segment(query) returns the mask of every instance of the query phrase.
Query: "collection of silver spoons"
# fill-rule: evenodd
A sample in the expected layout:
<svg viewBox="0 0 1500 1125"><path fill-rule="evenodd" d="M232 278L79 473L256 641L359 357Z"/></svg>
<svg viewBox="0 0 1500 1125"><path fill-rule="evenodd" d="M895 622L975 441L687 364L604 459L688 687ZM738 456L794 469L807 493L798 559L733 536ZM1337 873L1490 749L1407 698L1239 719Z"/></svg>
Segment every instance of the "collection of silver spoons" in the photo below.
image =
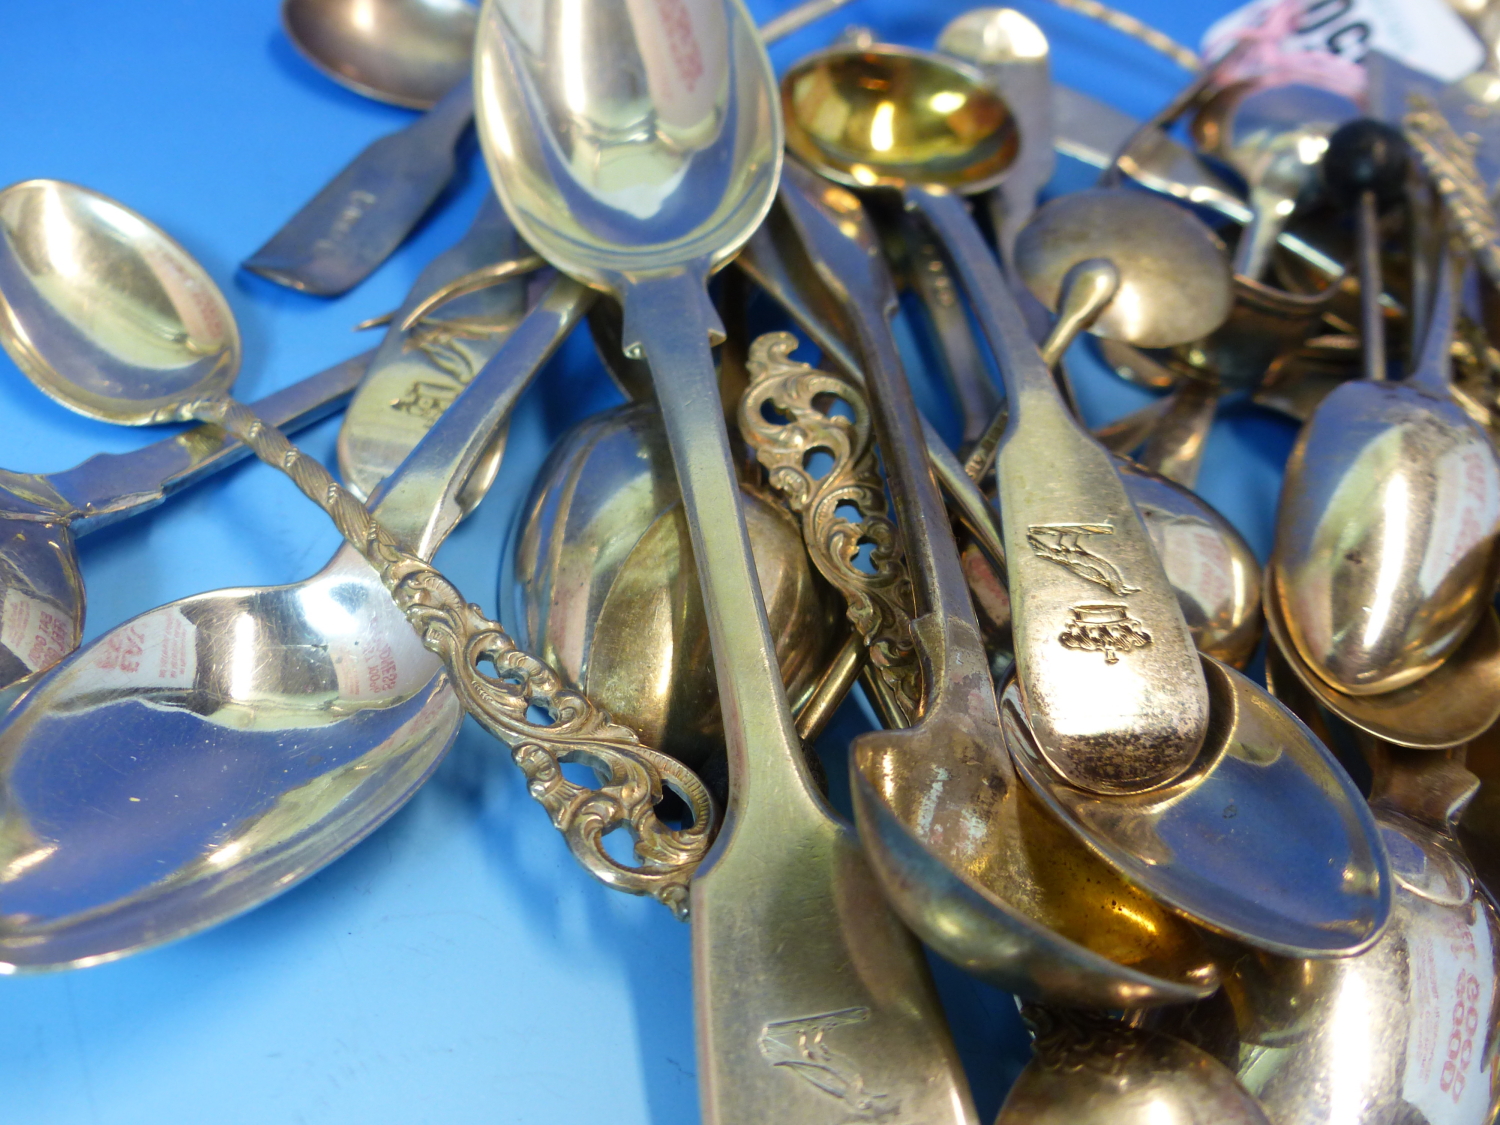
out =
<svg viewBox="0 0 1500 1125"><path fill-rule="evenodd" d="M931 49L885 43L855 27L776 74L765 47L831 14L844 0L808 0L758 28L740 0L283 0L285 34L319 69L358 92L425 112L366 149L241 266L278 285L325 297L350 291L393 254L444 192L471 121L493 188L463 238L422 270L373 349L250 405L230 396L245 350L229 302L173 236L114 198L64 180L30 179L0 190L0 342L27 378L63 406L104 423L198 423L183 435L54 474L0 474L0 974L83 968L160 946L243 914L324 868L390 819L433 773L470 715L505 749L576 860L608 888L654 899L690 926L699 1095L706 1123L977 1122L927 954L1015 996L1034 1047L996 1122L1484 1123L1500 1112L1500 808L1500 616L1500 222L1500 134L1470 131L1493 92L1490 69L1446 85L1383 54L1300 69L1265 51L1276 10L1203 59L1094 0L1065 2L1191 68L1171 100L1140 122L1051 81L1047 37L1013 8L958 11ZM180 597L82 643L85 597L74 541L250 454L283 473L336 525L344 544L304 581ZM587 332L625 402L566 433L538 473L501 563L501 620L490 620L432 561L498 477L515 404L570 335ZM1298 422L1267 566L1193 486L1221 402L1279 411ZM1083 348L1151 398L1103 427L1086 423L1069 369ZM872 720L848 746L851 823L833 809L813 744L848 699ZM951 445L917 406L912 338L930 355L961 431ZM337 475L282 436L342 408ZM1098 170L1092 186L1044 197L1059 152ZM1500 21L1466 9L1476 35L1500 37Z"/></svg>

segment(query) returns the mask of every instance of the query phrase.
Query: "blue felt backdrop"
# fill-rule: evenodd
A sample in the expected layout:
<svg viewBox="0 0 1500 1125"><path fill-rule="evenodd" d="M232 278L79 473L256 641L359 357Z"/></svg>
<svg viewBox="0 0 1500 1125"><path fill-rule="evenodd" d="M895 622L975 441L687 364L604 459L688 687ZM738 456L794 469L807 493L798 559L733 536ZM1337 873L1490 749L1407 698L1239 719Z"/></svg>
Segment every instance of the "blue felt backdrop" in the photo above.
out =
<svg viewBox="0 0 1500 1125"><path fill-rule="evenodd" d="M502 752L470 722L445 765L404 811L344 859L261 909L201 936L111 965L49 977L0 979L0 1120L44 1125L161 1123L395 1125L487 1123L685 1125L697 1121L688 931L657 905L608 892L580 871ZM350 334L351 324L394 307L424 263L462 234L487 185L471 144L463 179L415 238L368 282L337 302L304 297L235 272L235 266L367 142L412 118L339 88L300 59L280 31L275 0L58 0L7 3L0 26L0 184L36 176L70 179L113 195L165 227L197 255L228 293L246 340L240 394L254 398L373 344ZM212 588L292 581L312 574L336 549L333 528L276 473L252 461L79 545L90 596L88 637L170 599ZM514 512L549 445L574 420L616 402L584 336L568 345L518 407L503 474L479 512L451 538L437 560L471 597L493 610L497 556ZM1151 112L1185 76L1149 50L1038 0L1018 1L1051 37L1055 77L1139 115ZM1291 425L1247 408L1230 409L1216 427L1200 488L1265 554ZM45 399L0 355L0 465L19 471L58 471L102 450L129 450L159 435L87 421ZM1025 1058L1025 1039L1009 998L938 965L939 980L986 1121ZM960 3L857 0L846 10L773 49L779 68L856 21L887 39L928 47ZM1128 9L1189 44L1231 3L1126 0ZM1096 423L1143 401L1142 394L1101 373L1080 387L1086 413ZM861 721L851 710L823 741L834 779L842 768L840 746ZM301 435L304 446L332 464L336 419ZM782 9L782 0L751 0L761 20Z"/></svg>

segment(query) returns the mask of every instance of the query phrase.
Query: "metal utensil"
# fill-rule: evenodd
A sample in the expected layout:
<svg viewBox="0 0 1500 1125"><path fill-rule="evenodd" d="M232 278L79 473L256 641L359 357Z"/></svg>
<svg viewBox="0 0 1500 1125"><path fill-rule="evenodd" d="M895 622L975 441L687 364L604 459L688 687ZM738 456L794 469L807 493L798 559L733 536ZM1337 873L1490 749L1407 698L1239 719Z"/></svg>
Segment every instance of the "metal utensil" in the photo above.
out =
<svg viewBox="0 0 1500 1125"><path fill-rule="evenodd" d="M469 229L458 243L432 261L420 274L394 317L344 418L337 443L339 466L344 483L355 495L365 499L402 462L433 423L500 348L526 310L527 279L494 284L443 307L443 317L403 327L407 311L452 280L487 264L514 260L521 245L497 198L488 194ZM483 494L504 452L504 430L486 462L471 478L471 489Z"/></svg>
<svg viewBox="0 0 1500 1125"><path fill-rule="evenodd" d="M967 1120L972 1111L917 947L885 905L850 831L829 814L810 781L778 672L753 565L709 349L722 332L702 284L751 234L773 202L782 143L770 61L738 0L694 0L674 7L670 55L656 50L668 33L663 14L612 0L573 3L491 0L482 11L475 60L480 139L502 199L524 238L556 266L622 299L625 351L648 360L684 500L713 648L729 759L731 804L724 831L691 885L702 1102L707 1122L787 1120L893 1103L923 1120ZM834 1083L800 1061L798 1040L828 1033L839 1056ZM609 69L594 64L602 51L615 61Z"/></svg>
<svg viewBox="0 0 1500 1125"><path fill-rule="evenodd" d="M1232 964L1221 996L1163 1020L1164 1028L1187 1036L1233 1068L1274 1122L1355 1125L1373 1120L1423 1120L1465 1125L1491 1121L1500 1087L1492 1041L1500 966L1500 917L1476 881L1452 830L1475 791L1476 778L1463 767L1463 752L1402 751L1366 741L1374 776L1370 800L1396 879L1391 926L1371 948L1353 957L1312 963L1247 952L1226 953ZM1268 676L1278 694L1315 723L1322 721L1316 705L1273 652L1268 657Z"/></svg>
<svg viewBox="0 0 1500 1125"><path fill-rule="evenodd" d="M369 97L430 111L405 128L374 141L241 266L278 284L323 296L337 296L361 282L395 251L446 187L454 173L454 148L473 115L472 64L475 8L464 0L283 0L283 22L289 36L303 54L333 79ZM772 42L841 7L847 0L807 0L765 25L765 42Z"/></svg>
<svg viewBox="0 0 1500 1125"><path fill-rule="evenodd" d="M9 971L93 964L193 933L271 898L347 850L398 809L436 765L456 735L465 710L437 656L425 649L375 569L347 545L313 579L283 587L221 591L179 600L119 625L58 666L11 711L0 730L5 800L0 803L0 961ZM557 322L576 314L575 283L560 278L512 337L503 353L471 384L473 412L448 412L388 486L374 511L398 544L427 558L464 513L457 496L530 377L561 336Z"/></svg>
<svg viewBox="0 0 1500 1125"><path fill-rule="evenodd" d="M128 453L96 455L71 470L47 474L0 472L0 615L0 701L7 703L80 644L86 604L84 585L75 545L76 538L153 508L177 491L244 458L251 450L216 426L203 426ZM257 401L252 408L266 423L289 431L309 425L337 410L359 384L373 353L363 353Z"/></svg>
<svg viewBox="0 0 1500 1125"><path fill-rule="evenodd" d="M408 108L429 109L470 74L477 7L462 0L283 0L280 17L288 38L303 56L329 78L367 97Z"/></svg>
<svg viewBox="0 0 1500 1125"><path fill-rule="evenodd" d="M1103 793L1149 788L1185 771L1196 755L1208 723L1208 694L1188 630L1145 531L1105 451L1078 428L1028 336L993 258L989 256L957 192L984 190L999 178L1015 153L1014 129L1003 104L991 94L978 73L935 55L891 47L860 51L829 51L798 63L783 79L783 98L791 151L850 186L893 188L930 223L953 262L1002 370L1012 411L1010 431L1000 450L1001 505L1013 597L1017 661L1032 719L1052 761L1083 786ZM1065 647L1058 641L1094 584L1118 598L1132 597L1128 615L1151 642L1100 673L1098 651ZM1071 688L1082 679L1094 686L1085 702Z"/></svg>
<svg viewBox="0 0 1500 1125"><path fill-rule="evenodd" d="M1159 910L1142 890L1118 881L1079 843L1056 831L1015 777L1002 742L989 668L963 576L931 478L919 460L915 468L891 468L900 529L918 596L908 642L904 620L878 620L876 633L915 646L926 686L916 726L864 735L852 747L854 798L862 839L884 889L908 923L947 958L992 982L1025 995L1076 1004L1163 1003L1214 987L1193 931ZM911 464L917 411L901 401L900 368L889 324L895 292L879 260L876 238L854 196L791 165L784 172L782 200L823 282L846 309L869 380L895 383L896 400L881 411L909 419L907 431L882 425L881 453L886 465ZM868 522L884 498L846 490Z"/></svg>
<svg viewBox="0 0 1500 1125"><path fill-rule="evenodd" d="M1281 624L1301 661L1338 693L1361 696L1385 694L1418 682L1451 658L1485 612L1494 583L1495 539L1500 532L1500 456L1487 435L1449 395L1452 340L1464 263L1450 250L1442 266L1428 333L1414 372L1400 384L1369 379L1343 384L1327 396L1300 434L1287 467L1271 564Z"/></svg>
<svg viewBox="0 0 1500 1125"><path fill-rule="evenodd" d="M518 642L539 656L646 743L682 761L714 785L724 780L724 736L704 615L680 494L658 411L651 404L634 404L591 417L560 438L538 473L512 541L510 571L501 584L501 597ZM815 579L795 521L775 501L754 488L742 488L746 523L781 675L793 706L807 697L840 636L840 613L826 587Z"/></svg>
<svg viewBox="0 0 1500 1125"><path fill-rule="evenodd" d="M1270 1125L1263 1111L1225 1066L1204 1051L1170 1035L1085 1011L1027 1006L1021 1014L1034 1032L1033 1057L1013 1083L994 1125L1158 1125L1162 1123L1215 1122L1224 1125Z"/></svg>
<svg viewBox="0 0 1500 1125"><path fill-rule="evenodd" d="M1316 183L1319 166L1330 135L1345 122L1358 116L1358 108L1351 99L1326 89L1298 83L1271 86L1233 85L1206 102L1192 122L1192 133L1201 150L1219 155L1247 180L1253 218L1243 232L1234 259L1235 272L1256 281L1264 273L1281 229L1306 190Z"/></svg>
<svg viewBox="0 0 1500 1125"><path fill-rule="evenodd" d="M1050 180L1055 165L1052 86L1047 38L1035 23L1013 8L976 8L951 20L939 35L937 49L977 66L992 84L1014 115L1019 135L1018 151L1013 162L991 195L991 217L1001 258L1008 275L1012 275L1015 240L1035 210L1037 196Z"/></svg>
<svg viewBox="0 0 1500 1125"><path fill-rule="evenodd" d="M1352 695L1336 690L1303 660L1283 617L1283 602L1277 572L1268 566L1264 587L1263 605L1269 635L1291 669L1322 706L1356 728L1392 744L1419 749L1438 750L1460 745L1480 736L1500 718L1500 618L1492 610L1483 613L1466 637L1438 668L1412 684L1376 695Z"/></svg>

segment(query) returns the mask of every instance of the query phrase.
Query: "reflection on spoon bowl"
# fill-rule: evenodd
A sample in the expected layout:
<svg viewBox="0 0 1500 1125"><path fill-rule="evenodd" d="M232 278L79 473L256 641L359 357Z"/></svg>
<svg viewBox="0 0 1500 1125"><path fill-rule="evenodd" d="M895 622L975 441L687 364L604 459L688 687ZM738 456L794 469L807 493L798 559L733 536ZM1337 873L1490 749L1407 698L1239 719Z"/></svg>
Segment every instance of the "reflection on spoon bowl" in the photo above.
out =
<svg viewBox="0 0 1500 1125"><path fill-rule="evenodd" d="M1200 757L1188 774L1156 790L1104 799L1071 786L1051 769L1032 735L1015 680L1002 693L1002 724L1015 765L1048 809L1120 874L1193 920L1256 947L1289 956L1322 957L1353 954L1375 940L1390 911L1391 878L1367 805L1342 768L1290 711L1235 670L1205 656L1203 663L1212 698L1212 724Z"/></svg>
<svg viewBox="0 0 1500 1125"><path fill-rule="evenodd" d="M104 635L59 666L27 694L0 733L0 972L93 964L205 928L270 897L358 842L421 785L456 735L464 714L436 657L426 651L368 564L346 546L318 576L294 586L209 592L153 610Z"/></svg>
<svg viewBox="0 0 1500 1125"><path fill-rule="evenodd" d="M469 78L478 9L463 0L283 0L282 19L286 33L298 50L327 76L364 96L410 108L428 109L461 80Z"/></svg>
<svg viewBox="0 0 1500 1125"><path fill-rule="evenodd" d="M1465 743L1483 734L1500 716L1500 620L1489 606L1460 646L1434 671L1415 683L1376 695L1350 695L1334 690L1305 663L1286 629L1278 593L1279 577L1274 565L1267 568L1263 606L1269 633L1297 677L1316 697L1318 702L1349 724L1389 743L1420 749L1443 749Z"/></svg>

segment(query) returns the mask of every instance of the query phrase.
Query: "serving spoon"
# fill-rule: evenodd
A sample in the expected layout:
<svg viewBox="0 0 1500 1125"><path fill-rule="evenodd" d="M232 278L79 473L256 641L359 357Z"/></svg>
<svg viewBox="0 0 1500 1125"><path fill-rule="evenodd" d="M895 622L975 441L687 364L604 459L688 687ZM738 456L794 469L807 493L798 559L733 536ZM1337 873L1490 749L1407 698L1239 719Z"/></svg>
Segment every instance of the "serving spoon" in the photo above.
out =
<svg viewBox="0 0 1500 1125"><path fill-rule="evenodd" d="M78 537L151 509L183 488L244 458L251 450L216 426L202 426L124 454L98 454L70 470L45 474L0 471L0 693L0 706L6 706L38 677L79 646L85 616L86 596L75 543ZM365 352L257 401L252 408L267 424L291 431L309 425L336 411L357 387L373 354Z"/></svg>
<svg viewBox="0 0 1500 1125"><path fill-rule="evenodd" d="M692 883L694 975L703 1117L711 1122L807 1119L897 1102L915 1119L966 1120L966 1094L919 949L886 906L852 833L832 816L813 787L780 679L752 559L709 346L723 335L703 283L754 231L773 202L783 146L773 73L754 26L737 0L686 0L673 8L669 53L663 12L614 0L494 0L482 10L476 50L476 99L481 143L502 200L526 241L561 270L621 299L625 352L648 362L684 501L714 655L729 763L730 805L724 830ZM834 1085L796 1062L796 1042L827 1031L844 1076ZM605 70L593 64L603 52L615 63Z"/></svg>
<svg viewBox="0 0 1500 1125"><path fill-rule="evenodd" d="M1000 292L1006 285L957 192L983 191L997 181L1015 152L1014 130L1007 112L976 71L929 53L882 46L864 51L835 50L815 55L789 70L782 83L790 150L837 181L858 187L898 189L905 204L930 223L954 264L1003 374L1012 411L1010 429L1000 451L1001 506L1012 594L1016 655L1027 703L1049 757L1064 774L1095 792L1127 792L1157 785L1187 770L1199 750L1208 724L1208 691L1185 622L1152 546L1105 450L1077 426L1034 347L1016 348L1025 330ZM1117 599L1131 597L1128 616L1151 642L1100 672L1098 650L1064 646L1058 640L1097 584ZM1081 679L1093 685L1088 707L1078 706L1073 688ZM930 95L920 106L904 104L918 90Z"/></svg>
<svg viewBox="0 0 1500 1125"><path fill-rule="evenodd" d="M280 285L323 296L337 296L359 284L397 249L451 181L455 168L454 148L473 117L472 66L476 8L465 0L283 0L282 21L288 36L301 53L333 80L376 100L428 111L407 127L374 141L241 266ZM849 0L805 0L764 26L765 42L773 42L840 7Z"/></svg>
<svg viewBox="0 0 1500 1125"><path fill-rule="evenodd" d="M445 414L375 505L382 532L359 533L314 578L290 586L222 591L179 600L119 625L62 663L25 695L0 726L0 872L0 962L10 971L93 964L184 936L263 902L340 855L391 815L433 769L455 736L468 706L491 719L506 695L503 684L487 699L476 698L469 681L455 681L423 639L466 639L516 681L519 707L567 703L531 690L540 671L494 630L476 637L440 598L458 598L415 559L428 557L465 512L458 495L529 379L559 338L555 322L575 314L574 283L560 278L467 391L475 409ZM195 360L201 350L188 332L162 332L165 321L147 306L134 338L152 341L140 371L122 354L108 371L123 384L158 378L163 359ZM608 755L611 733L582 699L571 701L592 753ZM363 557L387 542L421 599ZM47 338L55 361L75 362L82 340L57 330ZM536 776L547 728L536 728L521 764ZM707 814L707 795L687 779L681 787L695 813ZM705 846L710 817L670 843ZM567 797L541 772L538 795ZM345 497L324 473L321 494ZM295 464L295 452L283 442L276 458ZM195 288L176 293L192 313Z"/></svg>

